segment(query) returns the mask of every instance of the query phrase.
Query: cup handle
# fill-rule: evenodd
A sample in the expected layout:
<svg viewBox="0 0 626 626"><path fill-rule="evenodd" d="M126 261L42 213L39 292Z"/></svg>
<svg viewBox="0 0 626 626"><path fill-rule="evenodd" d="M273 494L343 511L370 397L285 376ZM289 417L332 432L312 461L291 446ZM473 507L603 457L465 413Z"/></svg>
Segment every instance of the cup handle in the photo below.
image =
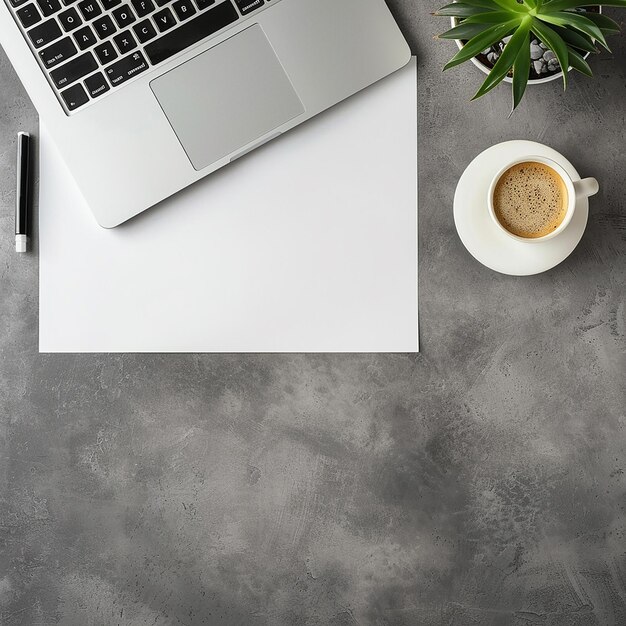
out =
<svg viewBox="0 0 626 626"><path fill-rule="evenodd" d="M598 193L599 189L599 185L598 181L594 178L591 177L576 181L573 181L573 183L577 198L584 198L592 196Z"/></svg>

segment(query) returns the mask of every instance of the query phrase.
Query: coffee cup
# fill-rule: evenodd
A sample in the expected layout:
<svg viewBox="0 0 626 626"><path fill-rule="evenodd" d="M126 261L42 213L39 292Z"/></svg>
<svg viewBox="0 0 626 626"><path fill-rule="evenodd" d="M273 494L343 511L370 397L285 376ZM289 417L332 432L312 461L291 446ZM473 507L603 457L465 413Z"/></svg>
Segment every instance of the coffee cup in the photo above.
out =
<svg viewBox="0 0 626 626"><path fill-rule="evenodd" d="M540 243L558 236L569 224L574 214L578 200L596 194L600 188L595 178L587 178L574 181L563 167L553 160L543 157L530 155L506 163L494 177L488 191L488 202L489 212L498 229L509 237L524 243Z"/></svg>

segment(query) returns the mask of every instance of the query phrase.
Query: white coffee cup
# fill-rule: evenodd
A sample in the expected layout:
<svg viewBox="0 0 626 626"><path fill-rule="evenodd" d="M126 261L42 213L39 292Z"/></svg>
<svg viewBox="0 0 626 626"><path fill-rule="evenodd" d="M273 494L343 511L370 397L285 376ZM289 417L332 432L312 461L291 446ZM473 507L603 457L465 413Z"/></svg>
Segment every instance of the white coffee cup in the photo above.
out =
<svg viewBox="0 0 626 626"><path fill-rule="evenodd" d="M548 158L530 155L525 157L516 159L503 166L494 177L488 191L488 202L489 212L494 222L501 231L508 236L518 241L526 243L540 243L558 236L569 224L574 214L578 200L595 195L599 190L598 181L594 178L590 178L574 181L561 165ZM532 238L519 236L512 233L501 224L497 217L494 206L493 198L496 187L501 177L512 167L521 163L528 163L531 162L541 163L553 169L561 178L567 190L568 203L565 217L555 230L541 237Z"/></svg>

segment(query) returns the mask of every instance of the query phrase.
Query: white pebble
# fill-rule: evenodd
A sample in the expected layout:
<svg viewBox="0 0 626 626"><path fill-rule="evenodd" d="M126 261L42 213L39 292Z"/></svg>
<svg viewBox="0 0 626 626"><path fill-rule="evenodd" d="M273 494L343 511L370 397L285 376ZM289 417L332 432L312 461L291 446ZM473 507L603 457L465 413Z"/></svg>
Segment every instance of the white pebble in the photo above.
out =
<svg viewBox="0 0 626 626"><path fill-rule="evenodd" d="M532 60L536 60L540 59L543 55L544 54L544 50L540 47L537 45L531 44L530 47L530 55Z"/></svg>
<svg viewBox="0 0 626 626"><path fill-rule="evenodd" d="M557 59L553 59L548 62L548 63L547 67L549 71L556 71L560 69L560 65Z"/></svg>

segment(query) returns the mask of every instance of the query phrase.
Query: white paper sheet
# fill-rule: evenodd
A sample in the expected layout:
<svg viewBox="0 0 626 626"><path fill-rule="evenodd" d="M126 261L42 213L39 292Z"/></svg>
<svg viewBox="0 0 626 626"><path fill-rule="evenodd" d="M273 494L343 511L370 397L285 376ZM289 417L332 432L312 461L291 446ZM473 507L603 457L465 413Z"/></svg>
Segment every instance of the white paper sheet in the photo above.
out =
<svg viewBox="0 0 626 626"><path fill-rule="evenodd" d="M414 352L418 350L416 69L414 60L407 68L193 186L117 229L103 230L96 223L43 127L40 146L40 352Z"/></svg>

